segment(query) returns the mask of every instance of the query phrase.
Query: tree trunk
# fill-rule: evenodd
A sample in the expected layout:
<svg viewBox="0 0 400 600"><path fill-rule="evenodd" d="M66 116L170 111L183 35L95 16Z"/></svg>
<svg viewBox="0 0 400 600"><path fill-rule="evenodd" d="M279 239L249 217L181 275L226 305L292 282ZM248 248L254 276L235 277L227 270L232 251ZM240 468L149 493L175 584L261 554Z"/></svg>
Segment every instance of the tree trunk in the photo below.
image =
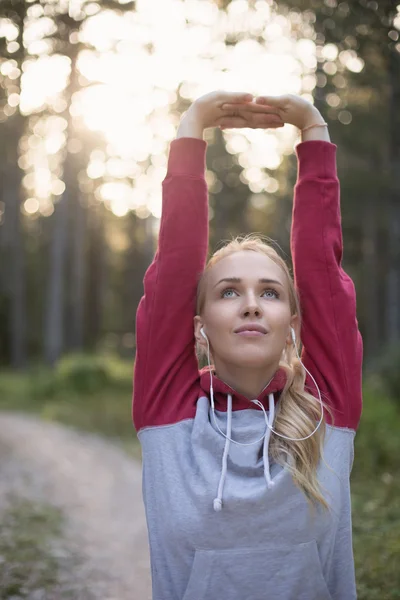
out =
<svg viewBox="0 0 400 600"><path fill-rule="evenodd" d="M82 351L84 346L84 318L85 296L86 266L86 229L87 209L82 203L82 199L78 191L73 203L72 236L71 234L72 249L70 280L71 284L70 305L70 326L69 349L76 351Z"/></svg>
<svg viewBox="0 0 400 600"><path fill-rule="evenodd" d="M4 124L6 141L7 139L5 166L5 197L6 211L5 216L10 243L9 298L9 304L11 313L10 328L11 365L15 368L25 368L27 363L27 325L25 251L21 209L22 193L22 170L18 167L19 153L19 142L25 130L25 117L18 111ZM25 57L25 51L23 42L24 32L24 22L26 14L26 2L20 2L13 5L12 16L18 28L17 42L20 47L13 57L21 73L23 72L23 64ZM20 77L14 80L14 87L21 89Z"/></svg>
<svg viewBox="0 0 400 600"><path fill-rule="evenodd" d="M53 224L52 239L50 249L50 263L48 279L48 293L45 317L44 348L44 354L46 363L50 365L54 365L60 357L63 349L64 339L64 290L65 268L65 258L67 245L68 201L68 192L66 189L59 201L56 205L53 217Z"/></svg>
<svg viewBox="0 0 400 600"><path fill-rule="evenodd" d="M69 207L76 192L77 170L72 156L66 149L63 178L66 187L59 201L55 207L53 236L51 246L50 267L48 289L48 299L46 308L45 323L44 353L46 363L52 365L60 358L65 348L64 320L66 267L68 247L68 232L70 223L69 216ZM65 94L66 103L67 107L63 115L68 124L66 135L67 144L71 136L71 117L69 111L71 105L73 93L78 88L78 78L76 66L78 51L77 46L71 46L71 70L68 85Z"/></svg>
<svg viewBox="0 0 400 600"><path fill-rule="evenodd" d="M399 342L400 338L400 117L399 113L400 99L400 54L392 47L389 56L389 74L390 96L389 100L390 120L391 127L390 132L390 154L392 183L388 209L388 233L389 255L389 267L387 285L387 337L389 344Z"/></svg>
<svg viewBox="0 0 400 600"><path fill-rule="evenodd" d="M103 315L105 300L107 277L107 253L105 236L104 211L106 210L102 204L91 209L89 216L90 217L88 230L90 241L87 286L87 290L86 321L87 325L86 329L88 345L93 351L102 333Z"/></svg>
<svg viewBox="0 0 400 600"><path fill-rule="evenodd" d="M380 345L379 322L379 268L377 234L377 227L379 222L376 207L376 199L371 197L367 197L365 203L365 211L361 222L363 229L363 244L362 248L363 256L363 264L364 272L363 279L365 315L365 356L367 361L373 359L378 353Z"/></svg>
<svg viewBox="0 0 400 600"><path fill-rule="evenodd" d="M21 187L21 175L18 169L10 166L8 170L5 196L7 207L5 217L7 221L8 238L10 253L9 267L6 280L8 284L9 306L11 313L9 335L11 351L11 365L15 368L26 368L27 358L26 321L26 303L25 256L24 241L21 222L22 218L20 207Z"/></svg>

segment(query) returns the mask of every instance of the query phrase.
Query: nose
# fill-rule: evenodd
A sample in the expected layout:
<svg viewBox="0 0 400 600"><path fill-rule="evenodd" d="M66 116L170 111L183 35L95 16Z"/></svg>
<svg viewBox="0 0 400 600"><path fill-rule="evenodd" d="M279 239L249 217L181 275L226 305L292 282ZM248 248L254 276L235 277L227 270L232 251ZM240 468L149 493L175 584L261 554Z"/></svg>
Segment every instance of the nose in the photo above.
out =
<svg viewBox="0 0 400 600"><path fill-rule="evenodd" d="M250 293L245 296L245 301L242 307L241 313L242 312L242 317L256 316L258 317L262 315L262 312L258 297L255 293Z"/></svg>

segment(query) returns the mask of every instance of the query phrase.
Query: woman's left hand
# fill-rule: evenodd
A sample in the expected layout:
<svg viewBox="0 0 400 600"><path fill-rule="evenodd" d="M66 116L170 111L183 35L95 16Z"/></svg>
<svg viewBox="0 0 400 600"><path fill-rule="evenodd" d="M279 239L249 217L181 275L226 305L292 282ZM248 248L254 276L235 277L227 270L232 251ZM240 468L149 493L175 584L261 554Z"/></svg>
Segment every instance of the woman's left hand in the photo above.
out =
<svg viewBox="0 0 400 600"><path fill-rule="evenodd" d="M320 113L312 103L299 96L289 94L278 96L261 96L256 98L255 102L246 105L240 104L223 104L221 108L231 115L233 110L239 116L243 110L249 111L250 110L257 114L267 113L274 109L285 124L288 123L302 129L312 124L323 123L324 121Z"/></svg>

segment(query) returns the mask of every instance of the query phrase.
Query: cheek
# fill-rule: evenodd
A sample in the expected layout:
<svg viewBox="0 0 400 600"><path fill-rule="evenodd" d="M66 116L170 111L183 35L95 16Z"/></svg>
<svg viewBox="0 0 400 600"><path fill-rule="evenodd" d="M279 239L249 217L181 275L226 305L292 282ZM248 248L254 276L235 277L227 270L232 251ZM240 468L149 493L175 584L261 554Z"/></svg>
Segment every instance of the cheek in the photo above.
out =
<svg viewBox="0 0 400 600"><path fill-rule="evenodd" d="M276 333L280 334L284 337L286 337L290 327L291 314L290 309L285 307L279 306L275 306L274 309L269 312L267 319L267 321L269 317L269 322L270 326L274 329Z"/></svg>
<svg viewBox="0 0 400 600"><path fill-rule="evenodd" d="M229 302L210 301L204 308L203 316L206 327L208 326L211 338L214 338L214 346L217 346L220 340L222 341L224 335L229 333L233 326L234 320L232 305L229 305Z"/></svg>

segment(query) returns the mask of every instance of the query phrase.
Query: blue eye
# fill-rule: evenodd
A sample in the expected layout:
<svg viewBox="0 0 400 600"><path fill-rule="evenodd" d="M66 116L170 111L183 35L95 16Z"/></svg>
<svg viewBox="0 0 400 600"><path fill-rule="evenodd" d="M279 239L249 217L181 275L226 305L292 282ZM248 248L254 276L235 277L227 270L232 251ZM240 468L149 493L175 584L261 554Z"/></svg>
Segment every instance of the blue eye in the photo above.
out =
<svg viewBox="0 0 400 600"><path fill-rule="evenodd" d="M232 298L234 297L233 293L234 294L238 293L234 290L234 289L230 288L223 290L221 293L221 298ZM278 299L280 296L278 292L274 289L273 288L269 288L269 289L264 290L263 295L265 298L264 294L271 294L273 295L268 298L272 298L274 297ZM228 294L233 294L231 295L226 295Z"/></svg>
<svg viewBox="0 0 400 600"><path fill-rule="evenodd" d="M277 298L279 298L279 293L274 289L268 289L263 292L265 293L271 293Z"/></svg>
<svg viewBox="0 0 400 600"><path fill-rule="evenodd" d="M229 292L233 293L237 293L232 289L227 289L222 291L221 296L223 298L227 298L232 297L234 296L227 296L225 295Z"/></svg>

